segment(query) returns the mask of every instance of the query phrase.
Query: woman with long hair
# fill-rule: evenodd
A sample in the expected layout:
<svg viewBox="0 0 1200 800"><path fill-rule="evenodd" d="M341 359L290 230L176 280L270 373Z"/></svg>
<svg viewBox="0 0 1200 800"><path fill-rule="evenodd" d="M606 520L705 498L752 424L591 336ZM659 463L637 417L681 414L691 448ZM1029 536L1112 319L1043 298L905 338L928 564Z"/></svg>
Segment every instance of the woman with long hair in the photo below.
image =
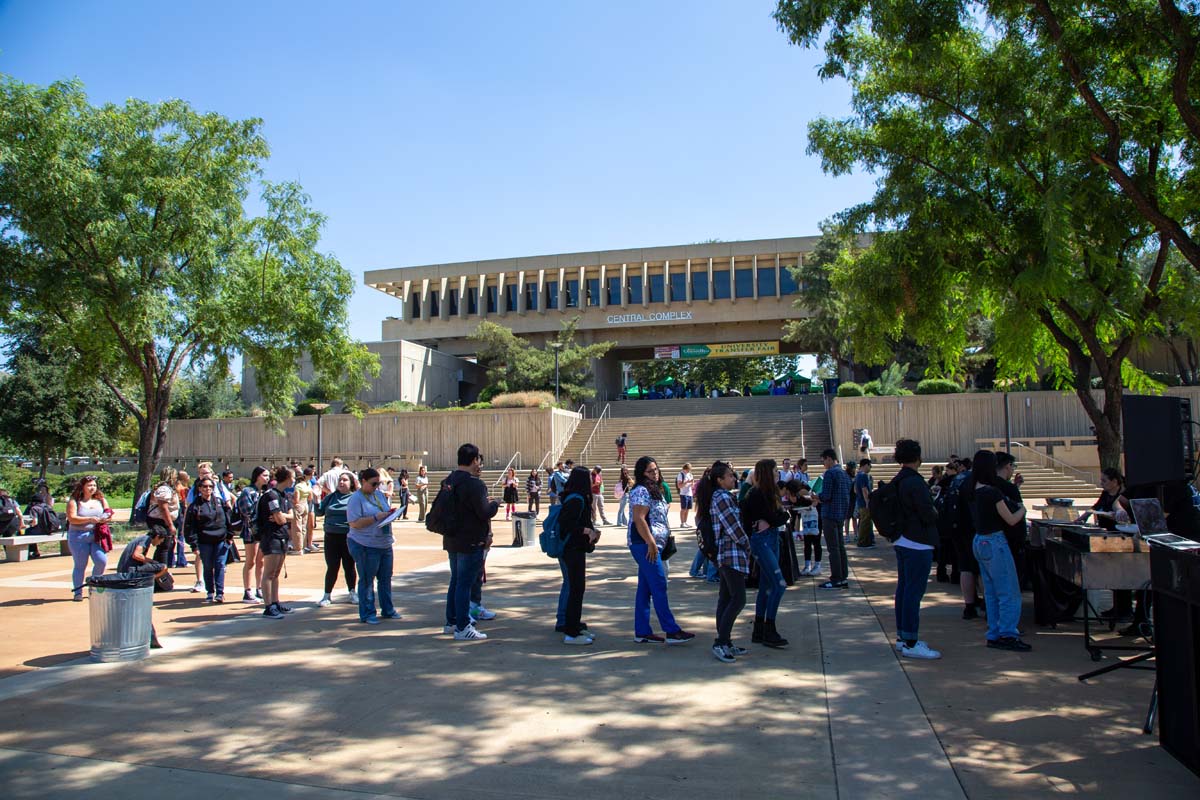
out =
<svg viewBox="0 0 1200 800"><path fill-rule="evenodd" d="M620 472L618 480L614 488L614 496L619 502L617 518L617 526L627 527L629 522L627 515L628 499L628 493L632 489L633 483L628 468L623 462L620 467Z"/></svg>
<svg viewBox="0 0 1200 800"><path fill-rule="evenodd" d="M510 520L512 515L516 510L516 504L518 500L518 483L515 473L515 468L509 465L503 479L503 501L505 505L506 516L505 519Z"/></svg>
<svg viewBox="0 0 1200 800"><path fill-rule="evenodd" d="M749 563L751 543L742 526L741 515L732 492L738 482L737 474L727 462L717 461L705 473L696 487L697 511L697 527L701 530L711 529L716 544L720 586L716 611L716 637L712 650L714 657L725 663L732 663L737 656L749 652L732 644L732 630L738 615L747 603L745 582L750 570Z"/></svg>
<svg viewBox="0 0 1200 800"><path fill-rule="evenodd" d="M414 481L414 491L418 504L418 522L424 522L425 520L428 503L428 496L429 480L426 466L423 464L419 466L417 474Z"/></svg>
<svg viewBox="0 0 1200 800"><path fill-rule="evenodd" d="M399 505L402 509L400 519L408 520L408 510L410 499L410 483L408 470L402 468L399 473L396 487L398 494Z"/></svg>
<svg viewBox="0 0 1200 800"><path fill-rule="evenodd" d="M183 521L188 505L188 496L190 492L192 483L189 473L182 469L177 471L175 489L179 497L179 503L178 514L175 520L175 528L179 534L175 538L173 555L175 567L186 567L189 563L187 557L185 540L182 535ZM193 594L199 592L202 586L199 561L194 554L193 559L196 579L192 589ZM168 559L168 567L172 566L170 559Z"/></svg>
<svg viewBox="0 0 1200 800"><path fill-rule="evenodd" d="M357 478L350 471L339 474L335 491L323 496L316 509L316 515L324 517L324 554L326 565L323 596L317 605L326 606L332 604L331 595L336 584L340 566L345 578L350 602L359 602L355 592L356 578L356 566L348 546L349 525L347 519L347 507L352 494L359 489Z"/></svg>
<svg viewBox="0 0 1200 800"><path fill-rule="evenodd" d="M540 474L537 468L532 468L526 480L527 504L527 511L536 514L540 513L540 501L541 479Z"/></svg>
<svg viewBox="0 0 1200 800"><path fill-rule="evenodd" d="M594 509L588 499L592 476L585 467L574 467L564 487L562 508L559 513L559 535L564 541L563 553L560 559L564 578L563 590L567 592L563 626L564 644L591 645L595 637L587 631L581 620L582 604L586 581L586 554L593 549L600 535L594 525Z"/></svg>
<svg viewBox="0 0 1200 800"><path fill-rule="evenodd" d="M257 514L259 529L259 545L264 561L262 584L263 601L265 605L263 616L272 619L280 619L293 610L279 601L279 579L288 551L293 519L293 507L287 489L292 486L295 475L289 467L278 467L273 476L275 485L262 492L258 502Z"/></svg>
<svg viewBox="0 0 1200 800"><path fill-rule="evenodd" d="M662 480L656 460L649 456L643 456L636 461L634 473L635 487L631 490L629 502L632 510L632 520L627 532L627 544L638 569L638 577L634 612L635 642L679 644L689 642L695 635L683 630L674 618L669 605L667 571L660 555L670 533L668 521L668 507L664 498ZM650 625L650 605L652 601L664 636L654 634Z"/></svg>
<svg viewBox="0 0 1200 800"><path fill-rule="evenodd" d="M87 563L90 557L92 564L92 577L98 577L103 574L107 564L107 554L95 536L97 524L109 521L115 513L108 505L103 493L98 489L97 478L88 474L77 482L67 503L68 543L73 559L72 584L74 601L83 601L82 590Z"/></svg>
<svg viewBox="0 0 1200 800"><path fill-rule="evenodd" d="M358 573L358 605L360 622L373 625L380 624L375 605L377 595L381 614L384 619L398 619L400 615L393 606L391 585L393 568L393 538L390 524L380 526L380 522L392 513L389 498L380 488L381 474L371 467L359 472L359 491L353 493L347 503L348 545ZM372 595L372 583L376 589Z"/></svg>
<svg viewBox="0 0 1200 800"><path fill-rule="evenodd" d="M264 566L263 555L260 546L257 513L258 501L270 478L269 470L263 466L256 466L252 471L250 484L243 488L238 496L236 508L243 520L242 537L245 553L242 571L244 594L241 602L248 604L257 604L262 602L262 577ZM251 593L250 582L252 572L254 576L255 592Z"/></svg>
<svg viewBox="0 0 1200 800"><path fill-rule="evenodd" d="M202 566L202 573L207 602L223 603L226 560L229 550L227 539L229 528L227 507L215 491L215 479L208 473L197 479L192 502L185 515L183 529L185 539L198 557L198 561Z"/></svg>
<svg viewBox="0 0 1200 800"><path fill-rule="evenodd" d="M778 633L776 619L782 598L787 586L779 564L779 528L787 523L787 515L783 509L778 485L775 480L776 464L773 459L762 459L756 463L752 477L752 487L741 504L742 523L750 533L751 551L759 566L759 576L752 641L774 648L786 647L789 641Z"/></svg>
<svg viewBox="0 0 1200 800"><path fill-rule="evenodd" d="M973 542L973 550L984 585L984 595L987 614L987 647L1022 652L1030 651L1032 646L1022 641L1018 627L1022 602L1015 564L1004 533L1006 525L1014 525L1024 519L1025 509L1022 504L1012 508L999 487L996 454L989 450L980 450L973 456L971 506L976 532Z"/></svg>

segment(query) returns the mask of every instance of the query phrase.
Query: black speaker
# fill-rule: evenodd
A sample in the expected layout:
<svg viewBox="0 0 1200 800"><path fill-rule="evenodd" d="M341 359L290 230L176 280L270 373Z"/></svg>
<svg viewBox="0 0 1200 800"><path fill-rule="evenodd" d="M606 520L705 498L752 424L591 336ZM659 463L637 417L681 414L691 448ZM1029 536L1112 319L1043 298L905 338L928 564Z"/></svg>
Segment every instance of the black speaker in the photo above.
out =
<svg viewBox="0 0 1200 800"><path fill-rule="evenodd" d="M1159 739L1163 748L1195 773L1200 776L1200 556L1154 545L1151 549L1155 659L1159 697Z"/></svg>
<svg viewBox="0 0 1200 800"><path fill-rule="evenodd" d="M1123 448L1125 462L1126 484L1130 486L1191 480L1194 463L1191 405L1187 397L1127 395L1122 400Z"/></svg>

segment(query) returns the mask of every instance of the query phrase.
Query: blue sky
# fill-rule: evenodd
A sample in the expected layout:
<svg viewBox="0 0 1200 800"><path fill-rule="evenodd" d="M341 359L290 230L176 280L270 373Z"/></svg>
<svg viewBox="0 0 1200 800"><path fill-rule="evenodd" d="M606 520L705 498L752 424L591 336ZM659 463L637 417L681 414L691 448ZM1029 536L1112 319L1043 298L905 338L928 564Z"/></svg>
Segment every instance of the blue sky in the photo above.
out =
<svg viewBox="0 0 1200 800"><path fill-rule="evenodd" d="M301 2L203 3L0 1L0 72L38 84L71 77L82 78L93 102L178 98L234 118L261 117L272 151L266 178L299 180L329 220L322 243L359 281L351 306L352 334L363 340L379 339L381 318L398 312L399 301L360 285L365 269L572 251L815 234L822 219L871 196L871 176L827 177L806 150L806 122L818 116L843 116L849 111L847 86L816 79L819 53L791 47L770 18L770 0L714 2L329 3Z"/></svg>

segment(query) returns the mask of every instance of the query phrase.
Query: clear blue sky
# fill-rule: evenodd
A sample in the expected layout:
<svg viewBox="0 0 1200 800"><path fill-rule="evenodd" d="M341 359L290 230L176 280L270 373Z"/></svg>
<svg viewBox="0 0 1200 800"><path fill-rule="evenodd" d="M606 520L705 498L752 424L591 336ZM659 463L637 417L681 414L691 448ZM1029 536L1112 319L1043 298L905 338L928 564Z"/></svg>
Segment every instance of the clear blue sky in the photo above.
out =
<svg viewBox="0 0 1200 800"><path fill-rule="evenodd" d="M848 114L848 90L842 82L820 83L815 74L819 53L792 48L770 18L771 0L729 0L725 2L326 3L304 2L81 2L0 0L0 71L35 84L78 76L94 102L177 98L233 118L260 117L272 149L267 178L299 180L329 219L321 247L335 254L359 281L351 306L353 336L378 340L383 316L398 313L398 301L361 285L365 269L572 251L815 234L822 219L871 196L871 176L828 178L806 151L806 123L815 117Z"/></svg>

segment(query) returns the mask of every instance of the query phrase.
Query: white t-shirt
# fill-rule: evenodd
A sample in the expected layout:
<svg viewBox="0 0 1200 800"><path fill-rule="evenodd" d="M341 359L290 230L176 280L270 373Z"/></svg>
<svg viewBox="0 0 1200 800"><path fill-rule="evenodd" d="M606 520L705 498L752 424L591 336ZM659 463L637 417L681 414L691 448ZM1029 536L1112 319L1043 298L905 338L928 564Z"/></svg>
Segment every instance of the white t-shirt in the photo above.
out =
<svg viewBox="0 0 1200 800"><path fill-rule="evenodd" d="M780 469L779 474L779 482L786 483L794 477L794 473L789 469Z"/></svg>
<svg viewBox="0 0 1200 800"><path fill-rule="evenodd" d="M686 473L681 471L677 478L679 489L681 496L693 497L693 493L695 480L693 475L689 472Z"/></svg>
<svg viewBox="0 0 1200 800"><path fill-rule="evenodd" d="M321 488L321 492L322 496L335 493L337 490L338 480L341 474L350 470L344 466L340 466L332 468L318 478L318 484Z"/></svg>

